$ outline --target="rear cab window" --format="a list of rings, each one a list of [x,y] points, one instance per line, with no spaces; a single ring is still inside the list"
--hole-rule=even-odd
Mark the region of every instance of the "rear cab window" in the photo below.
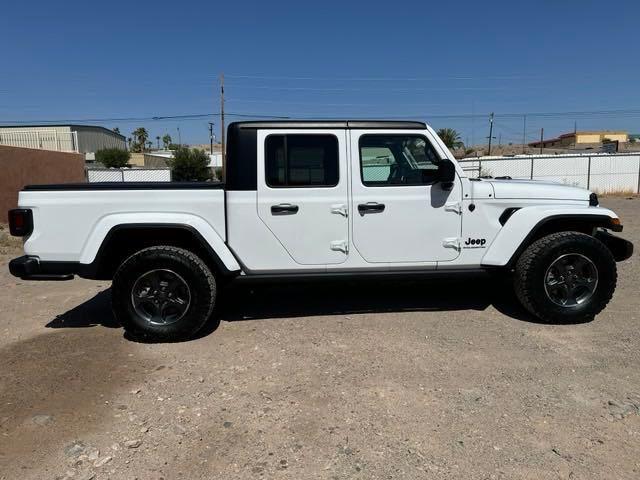
[[[337,136],[328,134],[271,134],[265,140],[265,179],[268,186],[274,188],[319,187],[335,187],[339,181],[339,150]]]

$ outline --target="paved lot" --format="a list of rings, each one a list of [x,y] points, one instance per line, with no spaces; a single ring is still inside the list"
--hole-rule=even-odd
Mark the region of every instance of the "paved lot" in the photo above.
[[[304,285],[236,290],[222,307],[220,328],[187,343],[154,345],[128,341],[109,313],[109,283],[80,280],[69,282],[21,282],[9,276],[3,255],[0,271],[0,479],[162,479],[274,478],[303,479],[383,478],[640,479],[640,408],[639,263],[637,254],[619,266],[619,287],[609,308],[591,323],[576,325],[544,325],[533,322],[512,303],[502,287],[483,281]],[[604,201],[622,216],[626,237],[640,245],[640,200],[610,199]]]

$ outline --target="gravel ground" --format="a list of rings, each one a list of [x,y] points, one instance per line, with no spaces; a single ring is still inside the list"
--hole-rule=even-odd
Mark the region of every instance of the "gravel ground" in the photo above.
[[[640,308],[638,255],[619,265],[619,286],[610,306],[592,322],[578,325],[545,325],[536,323],[515,306],[505,290],[485,281],[445,282],[408,282],[264,287],[231,291],[220,311],[221,326],[187,343],[146,344],[129,341],[113,320],[109,308],[109,283],[77,279],[70,282],[22,282],[7,274],[7,251],[0,259],[0,479],[160,479],[269,478],[312,479],[374,478],[635,479],[640,477],[640,338],[637,326]],[[640,245],[640,199],[606,199],[603,203],[619,212],[626,227],[622,235]]]

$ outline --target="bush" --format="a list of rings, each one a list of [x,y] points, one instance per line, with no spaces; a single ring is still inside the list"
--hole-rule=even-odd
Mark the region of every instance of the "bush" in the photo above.
[[[115,148],[108,148],[96,151],[95,156],[96,160],[107,168],[120,168],[125,167],[129,164],[130,154],[128,151]]]
[[[191,150],[186,147],[178,147],[174,153],[174,158],[168,163],[172,170],[172,179],[175,181],[206,181],[211,179],[211,170],[209,166],[210,158],[203,150]]]

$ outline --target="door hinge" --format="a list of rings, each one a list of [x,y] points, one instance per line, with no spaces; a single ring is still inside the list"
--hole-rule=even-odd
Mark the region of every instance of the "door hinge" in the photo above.
[[[462,214],[462,206],[460,202],[447,202],[449,203],[445,203],[445,211],[447,211],[454,212],[458,214]]]
[[[443,247],[448,248],[452,248],[458,251],[461,251],[461,238],[457,237],[453,237],[451,238],[447,238],[443,239]]]
[[[348,213],[347,206],[344,204],[334,204],[332,205],[331,206],[331,213],[334,214],[338,214],[344,216],[345,218],[348,217]]]
[[[339,251],[345,253],[343,254],[348,254],[349,249],[347,240],[335,240],[337,241],[332,241],[330,244],[330,249],[334,251]]]

